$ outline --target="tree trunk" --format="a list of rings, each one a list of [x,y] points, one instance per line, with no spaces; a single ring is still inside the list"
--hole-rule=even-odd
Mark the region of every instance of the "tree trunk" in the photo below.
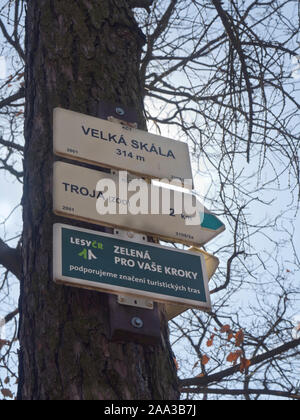
[[[97,117],[98,99],[133,107],[139,112],[139,125],[145,129],[143,114],[143,90],[139,78],[139,70],[143,37],[125,0],[29,0],[26,25],[26,93],[24,178],[23,215],[24,220],[23,243],[23,279],[21,283],[20,312],[20,377],[18,399],[27,400],[178,399],[178,389],[176,370],[169,350],[167,323],[163,318],[162,328],[165,344],[157,347],[143,346],[133,343],[114,343],[109,340],[107,296],[99,293],[56,285],[52,278],[52,224],[63,220],[54,217],[52,210],[52,172],[53,162],[52,139],[52,124],[53,108],[58,106]]]

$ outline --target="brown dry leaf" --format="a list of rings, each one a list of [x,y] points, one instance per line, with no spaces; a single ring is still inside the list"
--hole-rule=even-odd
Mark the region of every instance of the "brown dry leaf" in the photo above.
[[[9,389],[2,389],[1,391],[2,395],[6,398],[10,398],[12,399],[14,397],[12,393]]]
[[[221,333],[228,333],[231,329],[229,325],[224,325],[221,329]]]
[[[232,341],[231,340],[234,336],[235,335],[231,332],[229,332],[228,335],[228,341]]]
[[[231,352],[228,356],[227,358],[227,362],[232,363],[234,362],[235,358],[235,353]]]
[[[209,340],[207,342],[207,347],[212,347],[213,345],[215,334],[213,334]]]
[[[251,366],[251,361],[245,358],[241,358],[241,364],[240,369],[241,373],[242,373]]]
[[[244,334],[243,330],[241,330],[235,335],[236,345],[238,347],[239,347],[243,344],[244,340]]]
[[[201,360],[201,364],[204,366],[205,366],[209,363],[210,359],[208,356],[204,355]]]
[[[234,364],[235,365],[236,365],[238,360],[242,355],[242,352],[243,351],[239,350],[235,352],[231,352],[227,358],[227,361]]]

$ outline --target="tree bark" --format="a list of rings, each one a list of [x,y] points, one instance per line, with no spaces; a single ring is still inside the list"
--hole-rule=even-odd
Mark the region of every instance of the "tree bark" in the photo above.
[[[144,39],[130,8],[125,0],[29,0],[26,24],[26,94],[23,217],[24,221],[23,242],[23,278],[21,284],[20,311],[20,374],[18,400],[29,400],[178,399],[177,375],[169,349],[167,323],[163,318],[162,329],[165,344],[157,347],[143,346],[133,343],[114,343],[109,340],[107,296],[99,293],[56,285],[52,279],[52,223],[64,221],[53,216],[52,208],[52,171],[53,163],[52,140],[52,122],[53,108],[57,106],[95,116],[97,112],[99,99],[132,107],[138,111],[140,128],[146,128],[143,113],[143,90],[139,77],[140,60]]]

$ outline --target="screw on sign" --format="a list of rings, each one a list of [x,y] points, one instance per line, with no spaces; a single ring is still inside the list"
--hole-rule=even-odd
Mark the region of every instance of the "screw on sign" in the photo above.
[[[137,317],[133,317],[135,318],[132,318],[131,323],[134,328],[142,329],[140,328],[142,328],[144,324],[141,318]]]
[[[116,108],[116,113],[120,116],[124,116],[125,114],[125,112],[123,108],[119,107]]]

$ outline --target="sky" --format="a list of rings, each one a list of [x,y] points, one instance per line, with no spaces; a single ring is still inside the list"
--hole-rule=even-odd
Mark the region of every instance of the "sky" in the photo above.
[[[21,230],[21,209],[16,209],[14,212],[15,207],[19,204],[22,193],[22,185],[5,171],[0,171],[0,237],[3,239],[11,238],[17,235]],[[9,67],[8,66],[6,56],[0,56],[0,84],[4,82],[8,76]],[[12,216],[7,221],[4,226],[3,221],[13,212]],[[10,245],[12,245],[16,242],[12,241]]]

